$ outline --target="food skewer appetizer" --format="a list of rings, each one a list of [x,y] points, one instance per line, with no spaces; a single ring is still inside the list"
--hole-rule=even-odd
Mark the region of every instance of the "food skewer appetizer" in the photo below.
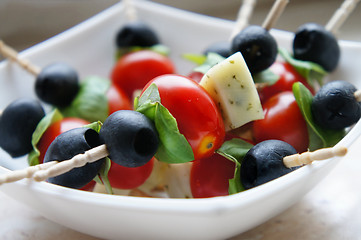
[[[278,53],[277,44],[273,36],[268,32],[271,28],[276,22],[285,8],[288,3],[288,0],[276,0],[271,10],[267,16],[264,22],[261,26],[252,25],[245,28],[235,35],[232,40],[231,47],[231,53],[234,53],[240,51],[243,56],[252,75],[260,72],[266,69],[273,64],[276,59],[277,53]]]
[[[248,26],[251,15],[256,2],[255,0],[245,0],[241,6],[232,32],[228,41],[217,42],[207,47],[203,52],[203,56],[207,56],[203,63],[201,59],[196,60],[192,59],[192,55],[190,55],[189,59],[201,65],[195,68],[189,75],[192,79],[199,82],[208,69],[215,64],[235,53],[239,51],[245,60],[248,68],[254,77],[259,72],[264,70],[262,67],[256,72],[251,69],[255,68],[251,65],[262,63],[263,60],[267,62],[267,68],[275,61],[277,53],[277,44],[273,37],[269,33],[268,31],[276,22],[287,5],[288,1],[284,0],[279,0],[275,2],[271,10],[267,16],[263,24],[268,30],[264,28],[260,26]],[[263,83],[257,83],[257,88],[261,89],[266,85]],[[251,29],[249,33],[245,32],[244,29]],[[243,47],[239,45],[243,43]],[[234,39],[239,38],[239,41]]]
[[[335,35],[344,22],[356,6],[359,0],[345,0],[341,6],[336,11],[325,27],[315,23],[307,23],[299,27],[295,34],[293,42],[293,52],[296,59],[313,62],[319,64],[322,68],[328,72],[331,72],[335,70],[338,64],[340,57],[340,48]]]
[[[48,128],[43,134],[47,136],[42,136],[39,142],[36,146],[33,146],[36,151],[35,147],[38,147],[40,152],[39,160],[33,160],[33,154],[29,155],[29,162],[31,165],[36,164],[43,161],[45,151],[46,151],[47,147],[50,143],[48,137],[55,137],[54,132],[58,134],[68,129],[62,125],[68,126],[67,122],[75,122],[72,120],[65,119],[60,121],[55,122],[51,125]],[[135,34],[135,38],[128,35],[122,38],[128,40],[130,39],[129,46],[134,46],[138,47],[138,45],[143,45],[139,43],[139,38],[141,42],[142,39],[149,40],[149,35],[155,36],[156,42],[158,44],[158,40],[155,34],[150,30],[144,31],[144,29],[136,27],[140,25],[134,25],[135,27],[130,29],[130,34],[134,36]],[[12,49],[4,44],[2,46],[6,56],[19,63],[20,66],[25,66],[25,69],[31,69],[34,75],[38,75],[39,68],[27,61],[22,59],[18,59],[18,54]],[[121,105],[122,99],[121,97],[116,98],[118,91],[123,92],[122,88],[115,87],[114,88],[112,84],[107,94],[111,96],[110,100],[114,99],[115,101],[109,102],[109,114],[110,114],[120,109],[130,109],[130,101],[127,100],[129,107],[118,107]],[[140,172],[140,170],[135,170],[136,168],[129,170],[129,168],[119,168],[122,166],[116,166],[115,162],[110,169],[111,177],[117,173],[122,172],[126,176],[130,171],[135,175],[137,171]],[[124,179],[117,176],[109,179],[117,186],[123,186],[128,185],[125,187],[135,186],[134,180],[131,184],[118,184],[120,178],[122,180]],[[142,167],[143,171],[142,175],[144,175],[141,179],[146,179],[144,172],[148,172],[150,173],[145,175],[149,176],[153,165],[152,161],[146,166]],[[24,154],[28,153],[32,142],[31,139],[30,132],[34,132],[34,129],[35,128],[26,128],[29,133],[29,137],[26,145],[29,146]],[[150,59],[156,55],[156,60],[160,58],[159,56],[163,57],[161,61],[164,62],[163,58],[166,59],[166,58],[155,52],[148,51],[146,52]],[[172,63],[167,58],[166,62],[170,67],[167,66],[169,70],[160,73],[173,73],[174,69]],[[13,136],[11,137],[15,136],[15,140],[22,139],[26,139],[22,137],[24,136],[18,137],[11,133],[13,128],[7,128],[3,127],[1,128]],[[94,114],[90,114],[94,117],[88,120],[95,121],[100,120],[102,121],[106,118],[99,118]],[[14,146],[20,146],[17,144],[9,144],[9,139],[2,138],[3,142],[7,145]],[[133,7],[129,5],[129,6],[124,9],[128,12],[133,12],[133,16],[135,14],[135,10],[127,11]],[[95,109],[91,110],[90,108],[87,108],[88,112],[99,112]],[[145,182],[138,179],[137,183],[139,184]],[[134,16],[133,18],[127,18],[131,21],[135,20]],[[93,93],[92,98],[96,99]],[[139,72],[139,67],[135,70]],[[130,177],[129,179],[134,179],[134,177]],[[154,77],[161,74],[159,74],[152,76]],[[28,131],[29,129],[33,129],[32,131]],[[125,95],[124,98],[128,99]],[[136,29],[133,32],[132,29]],[[162,63],[158,63],[159,66]],[[129,70],[129,67],[125,70]],[[10,151],[8,148],[8,154]],[[12,156],[16,156],[13,153]],[[59,128],[60,131],[56,130]],[[2,126],[7,126],[6,124]],[[74,124],[71,125],[74,127]],[[141,86],[142,88],[144,84]],[[21,155],[17,155],[17,157]]]
[[[35,92],[38,98],[45,103],[51,105],[60,110],[65,117],[78,117],[90,121],[104,121],[107,116],[117,110],[124,109],[131,109],[130,101],[123,90],[117,88],[111,84],[109,80],[100,77],[92,76],[86,78],[81,82],[79,81],[78,74],[72,67],[67,64],[58,62],[50,64],[41,69],[27,60],[19,57],[17,52],[0,40],[0,53],[10,60],[15,62],[26,70],[35,75]],[[92,111],[91,115],[88,111]]]
[[[96,77],[89,77],[79,84],[77,72],[68,65],[61,63],[51,64],[41,70],[41,69],[27,60],[19,57],[18,53],[13,49],[0,40],[0,52],[9,59],[17,63],[25,69],[36,76],[35,87],[36,93],[39,99],[48,104],[52,104],[55,108],[60,110],[58,117],[54,118],[54,122],[48,123],[47,127],[50,131],[41,130],[43,135],[52,130],[54,124],[62,131],[67,131],[69,127],[73,127],[99,120],[103,121],[109,114],[121,109],[131,109],[130,101],[121,90],[117,89],[111,85],[108,80]],[[13,157],[19,157],[27,154],[37,147],[44,147],[46,144],[35,142],[32,138],[37,126],[45,116],[45,111],[39,101],[31,99],[18,99],[8,106],[0,118],[2,124],[0,128],[1,135],[0,140],[0,146]],[[38,160],[35,155],[29,156],[29,163],[32,165],[42,161],[43,155],[46,149],[42,149]],[[40,142],[45,138],[38,139]]]
[[[256,0],[244,0],[238,12],[237,18],[235,23],[235,27],[234,27],[232,32],[230,36],[230,40],[232,40],[236,34],[240,32],[243,29],[248,26],[249,22],[253,12],[254,8],[256,4]]]
[[[95,149],[85,154],[85,159],[79,160],[76,158],[71,166],[65,162],[59,165],[63,165],[62,170],[57,169],[55,174],[56,176],[66,172],[75,167],[78,167],[66,175],[48,180],[51,182],[68,187],[79,188],[90,182],[98,173],[102,164],[101,160],[108,156],[115,162],[123,166],[130,167],[137,167],[146,164],[154,155],[158,145],[158,134],[153,124],[149,119],[139,112],[128,110],[122,110],[113,114],[105,121],[99,134],[91,128],[86,127],[76,128],[60,134],[51,144],[48,149],[44,160],[45,166],[52,166],[49,162],[73,158],[68,156],[75,155],[83,153],[90,149]],[[33,166],[29,169],[47,168]],[[85,164],[92,159],[93,164]],[[41,178],[39,173],[37,179]],[[47,171],[53,171],[51,168]],[[103,142],[107,145],[102,144]]]
[[[256,0],[244,0],[238,12],[237,18],[235,22],[235,26],[230,36],[230,39],[226,41],[222,41],[214,43],[209,46],[203,51],[203,55],[207,55],[209,53],[214,53],[218,54],[223,57],[228,58],[231,54],[231,42],[235,35],[237,34],[249,24],[249,21],[252,14],[255,6],[256,4]]]
[[[250,149],[244,157],[241,167],[241,181],[246,190],[267,182],[290,172],[296,169],[296,167],[312,163],[314,161],[323,160],[337,156],[344,156],[347,152],[347,148],[340,146],[329,148],[320,149],[313,152],[305,152],[299,155],[297,152],[292,146],[285,142],[277,140],[268,140],[261,142]]]
[[[285,49],[279,49],[280,55],[286,60],[283,62],[277,61],[268,69],[280,76],[275,82],[267,85],[268,81],[264,83],[263,88],[259,89],[259,93],[265,114],[265,119],[254,122],[252,129],[255,143],[270,139],[277,139],[286,141],[296,148],[300,152],[305,151],[310,148],[312,150],[322,147],[328,147],[333,145],[344,136],[343,130],[347,127],[353,124],[359,119],[359,104],[352,95],[357,90],[353,87],[347,87],[342,84],[332,89],[323,90],[322,99],[324,100],[320,101],[321,92],[314,97],[317,87],[314,81],[316,79],[320,86],[324,85],[323,78],[327,72],[320,66],[310,61],[300,60],[289,55]],[[308,42],[307,37],[301,39],[302,34],[295,36],[305,48],[313,46],[312,41],[319,36],[316,30],[312,31],[313,37]],[[356,2],[345,1],[341,9],[348,5],[347,11],[342,10],[342,22],[351,10],[351,3],[353,8]],[[305,92],[304,88],[300,89],[298,84],[293,89],[294,83],[301,82],[311,93],[304,95],[299,92]],[[324,42],[316,40],[315,43],[323,45],[312,52],[318,56],[322,56],[316,52],[327,45]],[[321,143],[314,145],[312,138],[315,134],[321,137]],[[350,99],[349,107],[341,107],[346,98]],[[335,98],[326,100],[325,93],[331,93]],[[345,118],[339,128],[337,123],[342,117],[346,117]],[[310,102],[306,104],[301,103],[305,96]],[[331,55],[339,51],[331,51],[331,47],[326,47]],[[332,61],[332,56],[324,58]],[[312,104],[312,111],[307,109]],[[302,32],[307,36],[307,31]],[[338,46],[336,38],[334,42]],[[340,99],[336,100],[337,95]],[[331,118],[334,122],[331,124]],[[299,129],[298,132],[293,129]]]
[[[137,11],[133,5],[132,0],[125,1],[124,10],[127,17],[127,22],[116,32],[115,43],[117,50],[116,57],[116,62],[112,68],[110,75],[111,80],[113,85],[119,89],[123,90],[131,101],[136,97],[146,84],[148,82],[155,77],[165,74],[172,74],[176,72],[173,62],[168,58],[169,50],[167,47],[162,44],[158,35],[150,25],[143,21],[138,19]]]
[[[79,85],[78,74],[73,68],[68,65],[64,63],[54,63],[49,65],[42,69],[41,69],[25,59],[19,58],[17,52],[9,46],[5,44],[1,39],[0,42],[0,53],[9,59],[17,63],[27,71],[32,74],[36,77],[35,84],[35,91],[39,99],[46,103],[51,104],[58,107],[63,107],[69,105],[74,98],[77,94],[79,90]]]

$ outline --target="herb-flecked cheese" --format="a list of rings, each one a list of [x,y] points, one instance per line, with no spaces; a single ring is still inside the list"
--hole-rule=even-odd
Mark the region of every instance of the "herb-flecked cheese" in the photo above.
[[[218,106],[221,112],[224,122],[226,131],[237,128],[251,121],[264,118],[262,106],[259,97],[258,93],[251,75],[241,53],[237,52],[221,62],[212,67],[203,77],[201,80],[200,85],[204,87],[211,96]]]

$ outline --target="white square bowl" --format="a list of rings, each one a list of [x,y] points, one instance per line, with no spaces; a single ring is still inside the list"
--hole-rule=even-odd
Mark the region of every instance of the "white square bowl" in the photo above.
[[[334,158],[303,167],[280,178],[250,190],[229,196],[204,199],[162,199],[107,195],[70,189],[43,182],[24,180],[0,186],[1,191],[31,207],[50,220],[83,233],[106,239],[225,239],[243,232],[264,222],[293,205],[319,182],[339,162],[340,158]],[[108,77],[114,62],[115,48],[114,41],[115,33],[125,22],[122,3],[119,3],[69,30],[19,54],[41,67],[55,61],[64,61],[74,66],[82,77],[93,75]],[[145,21],[153,27],[160,36],[162,42],[171,48],[171,57],[176,64],[179,73],[186,74],[190,72],[193,65],[180,57],[184,53],[201,53],[205,47],[214,42],[228,39],[234,25],[233,22],[200,15],[145,1],[136,1],[135,5],[140,19]],[[21,96],[36,97],[33,90],[34,78],[15,64],[5,61],[0,64],[0,109],[4,107],[13,100]],[[342,54],[340,65],[336,71],[327,77],[331,80],[342,79],[350,82],[361,88],[361,82],[357,80],[361,74],[361,69],[358,65],[361,61],[361,43],[341,42]],[[5,152],[0,151],[0,174],[11,169],[26,167],[26,158],[12,159]],[[293,34],[272,29],[271,33],[276,37],[278,45],[290,50]],[[359,138],[361,126],[359,121],[339,144],[349,147]]]

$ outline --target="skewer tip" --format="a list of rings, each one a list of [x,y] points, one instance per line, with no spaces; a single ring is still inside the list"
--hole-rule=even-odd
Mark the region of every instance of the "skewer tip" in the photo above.
[[[315,161],[325,160],[334,157],[339,157],[344,156],[346,155],[348,150],[346,147],[342,146],[336,146],[334,147],[328,148],[324,148],[317,150],[313,152],[305,152],[300,154],[296,154],[284,157],[283,160],[284,165],[288,168],[300,166],[310,164]]]

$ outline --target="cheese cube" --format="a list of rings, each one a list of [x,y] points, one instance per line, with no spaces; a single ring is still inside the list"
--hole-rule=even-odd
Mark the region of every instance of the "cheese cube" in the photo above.
[[[263,110],[258,93],[251,75],[241,53],[237,52],[221,62],[212,67],[203,77],[201,80],[200,85],[204,87],[211,96],[220,109],[224,122],[226,131],[237,128],[251,121],[264,118]]]

